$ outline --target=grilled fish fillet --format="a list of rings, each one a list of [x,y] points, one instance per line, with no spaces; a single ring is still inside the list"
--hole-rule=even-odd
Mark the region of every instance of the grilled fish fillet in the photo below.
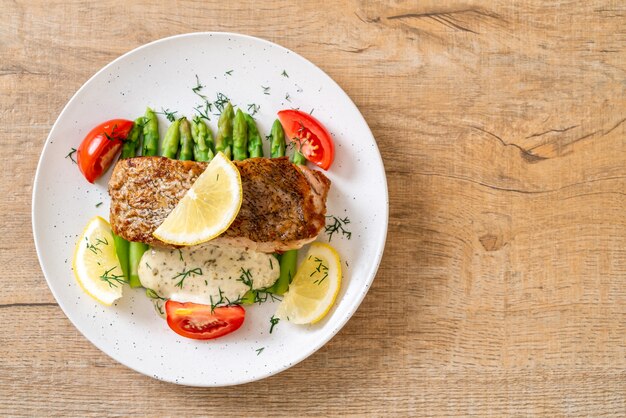
[[[288,157],[274,159],[254,158],[234,162],[241,175],[243,194],[242,206],[236,218],[227,231],[212,241],[267,252],[278,252],[299,248],[315,239],[325,224],[326,201],[330,182],[323,173],[289,163]],[[109,183],[109,193],[111,197],[110,222],[114,233],[130,241],[143,242],[153,246],[164,247],[170,246],[155,238],[152,234],[163,221],[206,167],[208,163],[174,160],[162,157],[137,157],[118,161]]]

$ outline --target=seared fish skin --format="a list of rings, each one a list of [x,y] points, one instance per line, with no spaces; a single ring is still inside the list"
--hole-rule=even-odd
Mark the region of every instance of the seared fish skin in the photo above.
[[[299,248],[315,239],[325,224],[326,201],[330,182],[323,173],[291,164],[287,157],[273,159],[253,158],[234,162],[241,174],[243,193],[243,201],[240,211],[228,230],[212,241],[253,249],[264,252],[280,252]],[[159,247],[169,247],[151,234],[163,221],[206,167],[208,163],[174,160],[162,157],[137,157],[118,161],[109,183],[109,192],[111,199],[110,222],[114,233],[130,241],[136,241]]]

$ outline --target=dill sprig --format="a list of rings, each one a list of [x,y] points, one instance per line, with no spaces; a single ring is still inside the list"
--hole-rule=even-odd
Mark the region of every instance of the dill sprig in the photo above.
[[[86,248],[95,254],[99,254],[98,253],[99,250],[101,254],[102,253],[102,249],[98,247],[102,244],[105,245],[109,244],[107,239],[105,237],[104,240],[97,238],[95,244],[90,243],[87,237],[85,237],[86,243]]]
[[[201,98],[206,100],[207,98],[203,94],[199,93],[205,86],[201,84],[201,83],[197,74],[195,75],[196,79],[196,86],[192,88],[192,91]]]
[[[209,121],[211,120],[209,114],[212,110],[213,105],[210,101],[205,100],[203,104],[197,105],[194,109],[198,115],[197,117]]]
[[[276,318],[273,314],[271,318],[270,317],[270,322],[271,324],[269,332],[270,334],[272,333],[275,326],[279,323],[280,319],[281,318]]]
[[[105,271],[100,277],[100,279],[106,282],[111,288],[116,287],[124,283],[123,275],[118,275],[111,272],[118,266],[115,266]]]
[[[111,134],[109,134],[105,131],[103,131],[103,133],[107,139],[111,141],[117,139],[117,138],[115,135],[115,131],[117,128],[117,124],[114,124],[114,125],[111,131]]]
[[[260,107],[261,106],[253,103],[252,104],[248,104],[248,113],[252,116],[253,116],[259,111]]]
[[[232,69],[228,71],[225,71],[225,75],[231,76],[234,70]]]
[[[178,111],[173,111],[168,108],[166,109],[162,108],[161,110],[163,111],[159,112],[155,112],[155,113],[165,115],[168,121],[173,122],[176,120],[176,113],[177,115]]]
[[[182,289],[185,279],[193,275],[201,275],[203,274],[201,269],[200,267],[188,270],[183,269],[183,271],[172,278],[172,280],[177,280],[180,276],[180,280],[174,285]]]
[[[216,100],[212,103],[215,107],[220,113],[223,112],[225,106],[229,103],[230,99],[227,96],[220,92],[219,91],[216,95]]]
[[[74,148],[71,148],[70,152],[64,157],[66,158],[70,158],[71,161],[75,164],[77,164],[77,162],[74,158],[73,155],[78,151]]]
[[[272,293],[262,290],[257,290],[255,294],[255,298],[253,302],[254,303],[261,304],[267,301],[268,299],[272,301],[282,301],[282,299],[276,295]]]
[[[109,243],[105,236],[105,238],[104,239],[96,238],[96,245],[102,244],[105,245],[109,245]]]
[[[283,70],[281,74],[283,76],[287,78],[289,78],[289,76],[285,70]]]
[[[349,224],[350,224],[350,220],[347,216],[343,218],[339,218],[335,216],[331,215],[325,217],[331,219],[332,223],[325,226],[325,232],[329,238],[329,242],[331,241],[334,234],[339,232],[343,235],[341,236],[345,236],[349,239],[351,239],[351,232],[344,227]]]
[[[253,288],[253,283],[252,276],[249,268],[247,270],[242,267],[241,268],[242,273],[237,281],[241,281],[244,285],[248,286],[251,291]]]
[[[241,275],[237,280],[242,282],[243,284],[247,286],[249,291],[254,291],[254,301],[251,303],[256,303],[261,304],[265,302],[269,299],[273,301],[281,301],[281,298],[273,294],[261,289],[256,291],[253,286],[253,280],[252,275],[249,269],[245,269],[241,266]],[[233,304],[240,303],[242,298],[240,297],[237,301],[230,303]],[[270,263],[271,265],[271,258]]]
[[[213,295],[209,295],[211,308],[211,312],[212,314],[217,307],[235,305],[241,303],[241,298],[235,299],[237,300],[232,301],[227,297],[224,294],[220,287],[218,287],[218,293],[219,299],[214,301]]]
[[[319,275],[324,274],[324,275],[321,279],[317,279],[312,283],[319,285],[328,277],[328,266],[324,264],[323,265],[323,260],[322,260],[317,257],[316,256],[315,260],[318,264],[316,268],[310,275],[310,277],[314,276],[315,275]]]

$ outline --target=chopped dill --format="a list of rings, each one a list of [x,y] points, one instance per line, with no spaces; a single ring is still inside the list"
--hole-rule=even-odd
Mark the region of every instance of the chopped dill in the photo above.
[[[103,203],[104,202],[100,202],[95,205],[96,208],[100,207]]]
[[[111,141],[117,139],[117,136],[115,136],[115,131],[117,128],[117,124],[114,124],[110,134],[108,134],[105,130],[103,133],[107,139]]]
[[[264,349],[266,347],[262,347],[255,350],[257,352],[257,356],[261,354],[261,353]]]
[[[204,94],[200,93],[200,92],[205,86],[201,84],[198,76],[196,73],[196,86],[192,88],[192,92],[198,96],[204,103],[197,105],[194,109],[198,114],[199,118],[209,121],[211,120],[209,114],[212,110],[213,105]]]
[[[340,218],[330,215],[325,218],[329,218],[331,223],[325,226],[325,232],[328,236],[330,242],[332,238],[335,233],[340,232],[342,236],[346,236],[348,240],[351,239],[351,232],[344,228],[346,225],[350,224],[350,220],[348,217]]]
[[[209,121],[211,120],[209,114],[211,111],[212,113],[212,108],[213,104],[210,102],[205,100],[203,104],[204,105],[197,105],[194,109],[198,115],[197,118],[202,119]],[[193,120],[196,121],[196,119]]]
[[[281,74],[283,76],[287,78],[289,78],[289,76],[285,70],[283,70]]]
[[[224,108],[228,103],[230,100],[227,96],[220,92],[218,92],[216,96],[216,100],[212,103],[215,107],[220,113],[223,112]]]
[[[111,288],[116,287],[124,283],[123,275],[118,275],[111,272],[118,266],[115,266],[110,269],[105,271],[100,277],[100,279],[106,282]]]
[[[203,274],[201,268],[193,268],[195,269],[185,270],[183,268],[183,271],[172,278],[172,280],[177,280],[180,276],[180,280],[174,285],[182,289],[182,288],[184,284],[184,280],[189,277],[193,275],[201,275]]]
[[[199,93],[205,86],[201,84],[201,83],[197,74],[195,75],[196,79],[196,86],[192,88],[192,91],[200,97],[204,99],[206,99],[206,96],[202,95],[203,94]]]
[[[165,115],[166,119],[171,122],[174,122],[176,119],[176,113],[177,115],[178,111],[173,111],[168,108],[168,109],[161,108],[162,111],[160,112],[156,112],[154,113]]]
[[[225,71],[225,75],[231,76],[234,70],[232,69],[228,71]]]
[[[105,236],[105,238],[104,239],[96,238],[96,246],[101,244],[108,245],[109,245],[109,243]]]
[[[261,106],[253,103],[252,104],[248,104],[248,113],[250,113],[250,116],[253,116],[259,111],[260,107]]]
[[[250,272],[250,269],[245,270],[242,266],[241,269],[242,273],[237,281],[241,281],[244,285],[248,286],[250,290],[253,290],[253,283],[252,276]]]
[[[270,87],[261,86],[263,90],[263,92],[265,95],[269,95],[270,93]]]
[[[289,93],[286,93],[285,100],[289,101],[290,103],[291,101],[291,99]]]
[[[95,245],[92,244],[88,242],[86,244],[86,248],[91,251],[95,254],[99,254],[98,253],[99,250],[102,254],[102,250]]]
[[[74,148],[71,148],[70,152],[64,157],[66,158],[70,158],[71,161],[75,164],[77,164],[77,162],[74,158],[73,155],[78,151]]]
[[[280,319],[281,318],[277,318],[272,315],[271,319],[270,317],[270,322],[271,324],[269,332],[270,334],[272,333],[275,326],[279,323]]]

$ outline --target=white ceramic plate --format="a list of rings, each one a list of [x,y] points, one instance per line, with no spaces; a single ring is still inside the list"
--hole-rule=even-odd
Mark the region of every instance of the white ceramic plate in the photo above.
[[[33,201],[33,231],[39,259],[49,286],[63,311],[80,332],[101,350],[124,365],[152,377],[180,384],[198,386],[221,386],[239,384],[263,378],[284,370],[311,355],[337,333],[358,308],[375,276],[384,248],[388,217],[388,197],[384,167],[375,141],[363,117],[345,92],[326,74],[306,59],[278,45],[248,36],[225,33],[195,33],[163,39],[135,49],[107,65],[82,86],[68,103],[53,126],[42,152],[34,182]],[[82,292],[75,281],[71,267],[75,243],[89,219],[98,214],[108,220],[109,206],[107,187],[110,172],[91,186],[83,177],[75,164],[66,156],[93,126],[112,118],[132,119],[143,114],[146,107],[169,109],[190,116],[201,102],[192,90],[196,83],[196,74],[204,87],[201,92],[213,99],[218,91],[229,97],[234,104],[246,110],[253,103],[260,106],[256,119],[262,134],[267,134],[279,110],[294,107],[314,114],[332,133],[336,146],[336,160],[327,175],[333,182],[328,200],[328,215],[349,216],[352,239],[335,235],[331,241],[342,257],[344,280],[336,304],[324,320],[313,326],[297,326],[281,321],[270,335],[270,319],[278,304],[267,303],[247,309],[246,321],[240,330],[217,340],[205,342],[185,339],[170,331],[165,321],[156,315],[150,302],[141,290],[124,289],[124,297],[111,307],[102,307]],[[160,115],[160,127],[162,136],[169,122]],[[208,123],[215,133],[217,116]],[[327,241],[325,234],[321,234],[319,241]]]

